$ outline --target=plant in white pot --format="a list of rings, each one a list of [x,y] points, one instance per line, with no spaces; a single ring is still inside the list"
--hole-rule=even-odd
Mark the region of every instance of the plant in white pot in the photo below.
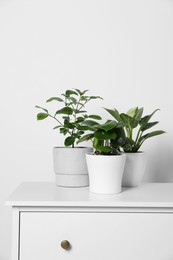
[[[54,170],[56,178],[56,185],[60,186],[71,187],[77,187],[88,186],[89,183],[85,155],[88,152],[92,152],[93,149],[90,147],[81,147],[75,146],[78,140],[91,128],[83,124],[88,122],[93,125],[98,124],[95,120],[99,120],[102,118],[99,116],[94,114],[88,115],[85,109],[86,105],[89,101],[102,98],[98,96],[89,96],[85,93],[89,90],[82,91],[78,89],[71,90],[67,90],[59,97],[52,97],[45,102],[49,102],[56,101],[59,107],[53,115],[49,113],[49,111],[43,107],[35,106],[43,111],[37,114],[37,120],[43,120],[47,118],[52,118],[57,124],[53,129],[59,130],[59,133],[65,136],[64,147],[53,147],[53,156]]]
[[[152,117],[159,109],[154,110],[150,115],[143,116],[143,108],[134,107],[134,108],[129,109],[127,113],[119,113],[117,109],[109,109],[105,108],[116,120],[116,121],[120,123],[124,123],[123,131],[124,133],[124,139],[125,141],[123,145],[123,149],[126,154],[126,162],[122,182],[122,186],[137,186],[141,182],[146,166],[146,153],[140,150],[141,147],[145,140],[158,135],[165,133],[163,130],[157,130],[147,133],[146,131],[159,123],[158,121],[150,122],[150,120]],[[137,130],[134,135],[134,129]]]
[[[120,193],[121,191],[122,176],[124,168],[125,163],[126,155],[120,153],[120,148],[124,141],[122,137],[122,123],[118,123],[112,120],[108,120],[105,124],[95,125],[94,130],[91,134],[86,135],[77,142],[79,142],[91,139],[93,144],[94,153],[86,154],[86,157],[89,175],[90,191],[94,193],[107,194],[113,194]]]

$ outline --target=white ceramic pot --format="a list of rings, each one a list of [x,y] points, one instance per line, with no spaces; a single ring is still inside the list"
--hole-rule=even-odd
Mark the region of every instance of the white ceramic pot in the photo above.
[[[139,185],[141,181],[145,171],[146,167],[146,153],[144,152],[139,152],[135,153],[126,153],[126,162],[123,175],[122,182],[122,186],[130,187],[137,186]]]
[[[90,188],[90,192],[104,194],[114,194],[119,193],[121,192],[121,188],[122,176],[124,168],[126,158],[126,154],[118,155],[98,155],[86,154],[87,165],[88,169],[89,177]]]
[[[55,176],[56,184],[57,186],[72,187],[81,187],[88,186],[89,184],[89,180],[85,154],[88,153],[92,153],[93,149],[89,147],[78,147],[74,148],[64,147],[54,147],[53,150],[53,161]]]

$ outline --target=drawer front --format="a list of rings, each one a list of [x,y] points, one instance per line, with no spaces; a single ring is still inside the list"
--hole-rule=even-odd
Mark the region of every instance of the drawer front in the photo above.
[[[147,213],[68,213],[46,212],[22,212],[20,218],[20,260],[98,260],[152,260],[173,260],[173,248],[172,244],[173,238],[173,214]],[[71,246],[68,250],[62,248],[60,244],[64,240],[68,240]]]

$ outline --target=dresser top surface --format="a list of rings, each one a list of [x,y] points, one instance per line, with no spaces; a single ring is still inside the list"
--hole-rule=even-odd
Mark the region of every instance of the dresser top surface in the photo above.
[[[70,207],[165,207],[169,207],[173,208],[173,183],[143,183],[137,187],[123,187],[121,193],[113,195],[106,195],[90,193],[88,187],[80,188],[67,188],[55,186],[55,184],[50,182],[25,182],[20,185],[11,195],[8,199],[6,203],[7,205],[19,207],[65,207],[63,206]]]

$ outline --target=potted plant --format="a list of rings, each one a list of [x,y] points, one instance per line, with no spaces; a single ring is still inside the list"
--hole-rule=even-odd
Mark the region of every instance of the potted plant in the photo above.
[[[107,194],[115,194],[121,192],[121,188],[122,176],[124,168],[126,156],[125,154],[121,154],[120,148],[124,141],[122,137],[122,123],[117,122],[112,120],[108,120],[105,124],[98,124],[94,125],[92,133],[86,135],[81,138],[78,142],[90,140],[91,138],[94,150],[94,153],[87,153],[86,156],[87,164],[89,175],[90,191],[94,193]]]
[[[64,143],[64,147],[53,147],[53,158],[54,170],[56,178],[56,185],[62,186],[75,187],[88,186],[88,173],[86,163],[85,154],[92,151],[92,147],[75,147],[77,142],[90,128],[82,123],[87,122],[93,125],[98,124],[95,120],[99,120],[102,118],[100,116],[93,114],[88,115],[85,109],[86,105],[89,101],[102,98],[98,96],[89,96],[85,93],[89,90],[82,91],[78,89],[74,89],[72,90],[67,90],[62,94],[58,97],[54,97],[50,98],[45,102],[49,103],[55,101],[60,106],[53,115],[49,113],[49,111],[43,107],[35,106],[43,111],[37,114],[37,120],[43,120],[47,118],[53,119],[56,123],[56,125],[53,129],[59,130],[60,134],[64,135],[65,138]]]
[[[126,164],[124,170],[122,182],[122,186],[137,186],[141,182],[146,166],[146,153],[140,150],[141,146],[143,145],[144,141],[152,137],[165,133],[163,130],[157,130],[147,133],[146,131],[159,123],[158,121],[150,122],[150,120],[152,117],[159,109],[154,110],[150,115],[143,116],[143,108],[136,107],[129,109],[127,113],[119,113],[117,109],[109,109],[105,108],[116,120],[119,123],[123,123],[124,143],[122,146],[124,151],[126,154]],[[135,135],[134,133],[134,129],[136,130]]]

